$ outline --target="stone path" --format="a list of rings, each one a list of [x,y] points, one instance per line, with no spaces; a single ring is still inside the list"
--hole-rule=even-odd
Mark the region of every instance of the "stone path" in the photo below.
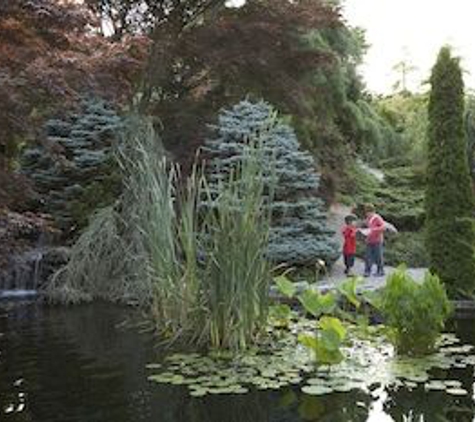
[[[347,206],[339,204],[335,204],[329,209],[328,218],[328,224],[335,232],[335,241],[339,244],[341,249],[343,240],[340,232],[345,216],[351,213],[351,208]],[[333,288],[347,278],[344,272],[344,264],[341,257],[333,266],[327,275],[317,283],[318,288],[322,290],[327,290]],[[390,274],[395,271],[394,267],[385,266],[386,277],[371,276],[364,279],[360,286],[361,290],[374,290],[383,287],[385,284],[386,278]],[[409,268],[407,272],[417,281],[422,281],[426,272],[426,268]],[[354,270],[354,275],[363,275],[364,271],[364,262],[360,259],[356,259]]]
[[[303,291],[311,287],[321,292],[325,292],[334,289],[348,278],[344,273],[344,266],[343,259],[341,256],[325,276],[316,283],[311,285],[307,282],[294,282],[298,293]],[[328,223],[330,227],[335,233],[334,239],[339,245],[341,251],[343,238],[340,233],[342,224],[344,217],[351,212],[351,208],[341,204],[335,204],[329,209],[328,216]],[[395,267],[385,266],[386,277],[378,277],[373,275],[362,280],[358,287],[358,291],[373,291],[384,287],[388,275],[395,271]],[[425,276],[426,268],[408,268],[408,272],[417,282],[422,282]],[[353,272],[355,276],[362,276],[364,272],[364,260],[357,258]],[[275,286],[271,286],[271,296],[278,298],[280,294]]]

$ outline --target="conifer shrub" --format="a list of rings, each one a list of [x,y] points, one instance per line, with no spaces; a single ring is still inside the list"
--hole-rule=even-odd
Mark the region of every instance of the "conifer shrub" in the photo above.
[[[218,189],[222,182],[246,153],[251,135],[255,133],[260,134],[259,139],[264,159],[261,165],[264,169],[268,167],[270,160],[275,160],[276,182],[273,198],[269,205],[272,216],[272,221],[267,256],[269,260],[275,263],[283,263],[294,266],[312,266],[322,260],[329,264],[335,261],[339,253],[337,246],[332,239],[333,233],[327,225],[325,207],[318,194],[320,175],[316,170],[316,165],[310,154],[301,150],[296,136],[292,128],[277,116],[276,111],[264,101],[254,102],[245,100],[230,108],[222,111],[216,125],[211,127],[213,135],[205,144],[203,149],[208,158],[207,177],[211,191]]]
[[[430,258],[431,268],[446,284],[450,297],[468,296],[475,291],[475,228],[473,222],[474,200],[468,164],[467,147],[464,131],[464,88],[459,60],[453,57],[450,48],[444,47],[440,52],[436,63],[432,71],[429,110],[427,185],[425,208],[426,208],[426,244]]]
[[[111,152],[118,138],[118,133],[123,123],[117,114],[106,102],[96,99],[84,100],[78,113],[71,113],[60,119],[51,119],[45,125],[44,130],[46,137],[44,141],[26,149],[22,156],[22,172],[33,181],[34,187],[41,197],[41,210],[53,216],[58,227],[67,232],[72,228],[84,227],[90,214],[97,208],[108,205],[117,197],[120,190],[120,179]]]

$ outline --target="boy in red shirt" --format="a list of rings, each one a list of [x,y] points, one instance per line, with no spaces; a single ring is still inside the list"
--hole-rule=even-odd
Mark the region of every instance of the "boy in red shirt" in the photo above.
[[[343,250],[343,254],[345,267],[345,275],[351,275],[351,270],[353,267],[355,262],[356,246],[356,236],[357,232],[356,221],[356,217],[353,215],[349,215],[345,217],[345,225],[342,229],[342,234],[344,238]]]

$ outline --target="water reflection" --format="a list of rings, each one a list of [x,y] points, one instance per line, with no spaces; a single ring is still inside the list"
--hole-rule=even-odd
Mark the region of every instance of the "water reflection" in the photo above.
[[[129,315],[130,310],[102,304],[72,308],[46,308],[35,303],[23,304],[12,303],[0,303],[0,420],[8,422],[240,422],[327,422],[446,421],[471,422],[475,413],[474,404],[473,369],[460,369],[436,372],[434,376],[461,380],[470,393],[467,397],[457,398],[438,392],[425,392],[422,387],[413,390],[377,388],[367,392],[357,391],[320,396],[305,395],[297,388],[268,392],[260,392],[239,396],[211,396],[193,400],[188,396],[186,388],[148,383],[145,365],[149,362],[157,362],[158,354],[149,335],[130,329],[121,329],[117,327]],[[475,343],[473,323],[457,323],[464,341]]]

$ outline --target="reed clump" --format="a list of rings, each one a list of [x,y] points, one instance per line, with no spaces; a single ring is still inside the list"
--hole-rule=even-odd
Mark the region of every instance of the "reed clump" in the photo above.
[[[265,326],[267,318],[270,265],[265,258],[269,235],[270,216],[267,205],[270,197],[269,178],[273,173],[272,160],[263,157],[259,142],[261,134],[257,133],[247,141],[246,153],[224,180],[218,190],[210,191],[200,165],[185,179],[181,176],[178,168],[168,161],[150,122],[137,116],[129,121],[117,158],[123,175],[123,193],[115,204],[96,213],[73,248],[70,262],[55,275],[48,288],[47,295],[53,302],[76,303],[97,298],[121,302],[134,302],[146,309],[160,332],[170,341],[176,340],[189,342],[195,345],[231,349],[244,349],[253,342]]]

